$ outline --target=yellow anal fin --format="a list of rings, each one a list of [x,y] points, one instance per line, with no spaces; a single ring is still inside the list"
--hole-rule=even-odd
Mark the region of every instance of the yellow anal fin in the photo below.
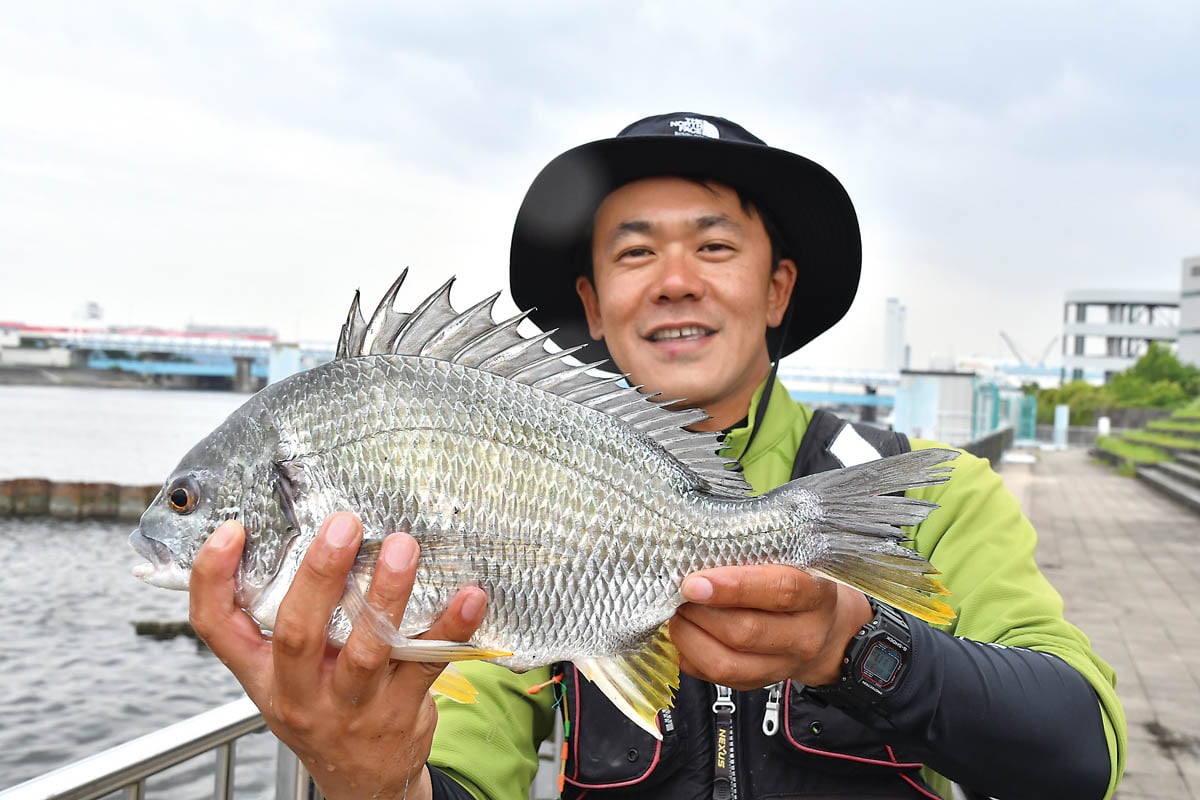
[[[662,737],[657,725],[657,711],[673,706],[674,691],[679,688],[679,654],[669,637],[667,623],[663,623],[646,644],[636,651],[616,655],[576,660],[575,665],[591,681],[632,721],[660,741]]]
[[[478,692],[462,672],[452,664],[448,664],[435,680],[430,688],[432,692],[446,697],[456,702],[464,704],[474,704],[478,702]]]

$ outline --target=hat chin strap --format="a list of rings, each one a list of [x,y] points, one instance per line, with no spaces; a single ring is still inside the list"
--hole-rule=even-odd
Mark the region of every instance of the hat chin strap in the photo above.
[[[774,358],[753,420],[751,432],[746,445],[736,462],[740,468],[742,460],[750,451],[768,407],[773,386],[776,381],[779,365],[784,354],[783,352],[793,313],[793,304],[789,302],[781,327],[781,334]]]

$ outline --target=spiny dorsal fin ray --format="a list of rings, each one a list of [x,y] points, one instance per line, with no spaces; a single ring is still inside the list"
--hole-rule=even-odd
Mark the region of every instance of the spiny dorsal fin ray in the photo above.
[[[504,335],[503,349],[491,353],[489,345],[498,344],[481,339],[465,350],[471,357],[477,359],[477,366],[481,369],[499,374],[510,374],[518,368],[539,358],[545,352],[544,345],[558,329],[551,330],[529,338],[522,337],[515,329],[517,324],[525,319],[529,312],[525,312],[500,326]],[[507,326],[512,322],[512,328]]]
[[[360,293],[356,290],[346,321],[342,327],[337,352],[335,358],[340,359],[360,355],[362,342],[366,331],[366,324],[360,309]]]
[[[501,293],[497,292],[459,315],[435,334],[421,347],[420,355],[428,357],[450,360],[464,347],[469,344],[482,334],[496,328],[491,313],[492,308]]]
[[[409,314],[395,310],[394,305],[395,299],[407,275],[407,268],[390,287],[379,304],[366,328],[364,346],[366,352],[370,354],[386,354],[391,352],[396,337],[408,318]]]
[[[729,461],[718,454],[722,438],[719,434],[691,432],[685,428],[709,418],[700,409],[674,410],[667,407],[678,400],[663,402],[640,392],[640,388],[615,385],[625,376],[593,373],[603,362],[581,365],[566,358],[584,346],[551,353],[545,346],[554,330],[526,337],[516,329],[528,311],[497,324],[492,315],[498,292],[459,314],[449,300],[453,277],[408,314],[395,310],[395,299],[408,273],[407,268],[387,291],[368,322],[364,321],[357,292],[338,341],[337,359],[379,354],[390,354],[434,358],[478,369],[551,393],[619,419],[673,455],[692,471],[702,488],[721,495],[744,496],[750,489],[740,472],[728,469]]]
[[[609,391],[613,384],[625,379],[625,375],[611,374],[588,385],[565,392],[562,396],[567,399],[583,404],[589,400]]]
[[[402,355],[419,355],[423,346],[457,316],[449,300],[450,290],[456,278],[452,277],[424,301],[411,313],[396,339],[391,353]]]
[[[530,313],[525,311],[486,330],[467,343],[451,358],[453,362],[488,370],[494,369],[488,362],[494,362],[502,370],[508,359],[515,358],[530,346],[538,344],[534,340],[524,338],[515,329]]]

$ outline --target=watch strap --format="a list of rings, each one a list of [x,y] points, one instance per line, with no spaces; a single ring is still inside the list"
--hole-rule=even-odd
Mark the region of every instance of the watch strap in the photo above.
[[[906,618],[897,610],[868,596],[873,613],[872,619],[861,628],[850,641],[843,659],[841,675],[836,683],[826,686],[805,686],[806,693],[817,701],[840,706],[866,707],[878,702],[895,692],[908,668],[911,658],[911,637]]]

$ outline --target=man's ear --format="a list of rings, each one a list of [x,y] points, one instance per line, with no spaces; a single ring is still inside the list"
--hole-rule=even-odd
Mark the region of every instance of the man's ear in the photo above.
[[[779,261],[776,269],[771,272],[768,290],[767,325],[771,328],[778,327],[782,322],[790,300],[797,277],[798,270],[794,261],[788,257]]]
[[[598,341],[603,339],[603,329],[602,318],[600,313],[597,293],[590,279],[585,276],[581,275],[576,280],[575,288],[584,308],[590,335],[593,339]]]

